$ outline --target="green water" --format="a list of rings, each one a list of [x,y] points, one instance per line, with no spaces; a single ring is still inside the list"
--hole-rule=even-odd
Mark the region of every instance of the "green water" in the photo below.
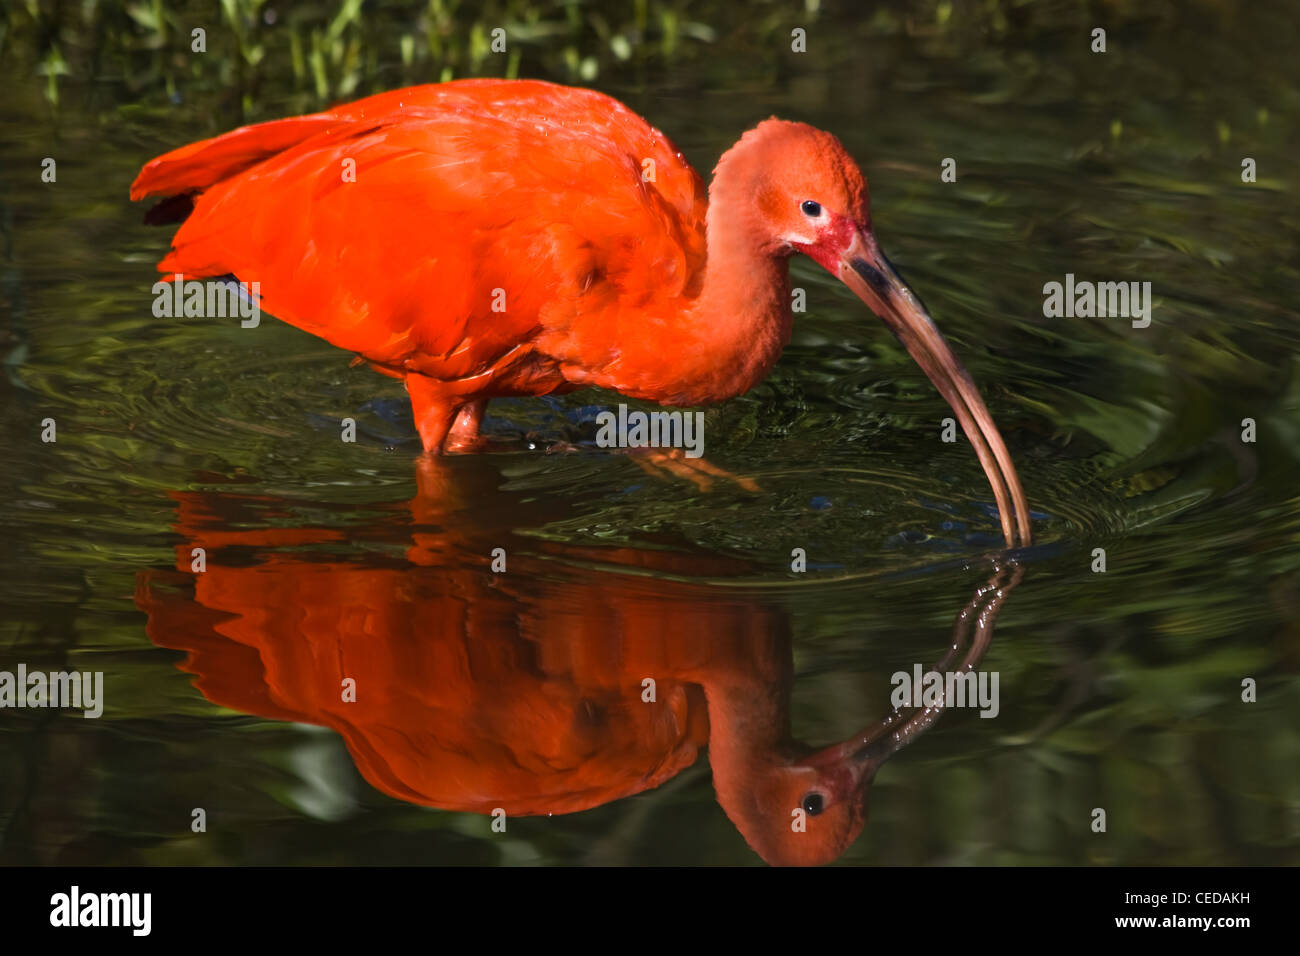
[[[204,16],[181,5],[165,41],[114,8],[90,4],[61,23],[12,10],[0,50],[1,430],[0,669],[104,671],[104,716],[52,710],[0,710],[0,863],[760,863],[715,800],[706,756],[660,787],[574,814],[514,818],[500,835],[485,816],[420,807],[371,787],[335,732],[213,704],[178,666],[186,656],[150,641],[140,596],[153,588],[192,609],[194,582],[174,570],[197,532],[178,526],[178,496],[197,503],[215,546],[208,575],[288,561],[302,575],[382,570],[395,593],[482,574],[491,548],[507,549],[517,576],[495,597],[473,585],[455,600],[527,619],[538,610],[616,631],[619,618],[596,593],[620,593],[634,566],[686,618],[742,607],[791,655],[793,736],[820,745],[841,739],[887,712],[890,674],[942,656],[954,617],[985,578],[1000,536],[987,485],[968,443],[939,440],[948,408],[901,348],[849,293],[807,260],[792,268],[809,301],[779,366],[759,388],[706,414],[707,460],[760,483],[756,494],[722,481],[706,493],[591,447],[593,412],[621,401],[609,392],[493,402],[486,427],[503,451],[446,461],[440,502],[416,513],[416,440],[401,384],[348,364],[349,355],[271,318],[252,331],[232,322],[154,318],[150,291],[169,233],[142,225],[126,191],[140,164],[162,151],[233,127],[440,75],[506,72],[598,86],[649,118],[704,172],[743,130],[773,113],[837,133],[867,171],[878,238],[972,371],[1009,445],[1035,514],[1036,544],[1019,557],[1026,576],[1003,605],[983,667],[1001,673],[998,719],[957,710],[884,766],[873,790],[871,820],[842,863],[1242,864],[1300,862],[1300,395],[1297,16],[1287,5],[1213,3],[1020,4],[887,2],[863,20],[845,3],[810,12],[763,6],[641,4],[647,29],[624,59],[615,6],[539,7],[517,61],[430,51],[421,12],[383,3],[339,27],[313,69],[311,35],[327,32],[334,7],[303,6],[255,29],[264,57],[251,67],[213,13],[207,60],[191,62],[183,39]],[[1150,281],[1155,305],[1147,329],[1120,318],[1044,318],[1042,285],[1070,274],[1095,281]],[[180,638],[226,626],[181,617]],[[338,441],[339,418],[358,421],[357,444]],[[790,29],[807,27],[809,52],[790,52]],[[1092,27],[1108,28],[1108,52],[1089,52]],[[303,533],[290,544],[269,544],[269,528]],[[793,548],[807,550],[808,572],[789,571]],[[942,158],[957,159],[957,182],[940,181]],[[207,833],[191,832],[193,807],[207,809]],[[43,158],[57,159],[57,182],[41,182]],[[577,442],[578,453],[543,454],[541,446]],[[1257,182],[1242,183],[1242,158],[1255,159]],[[1107,832],[1092,832],[1093,808],[1107,810]],[[1256,681],[1258,702],[1241,701],[1244,679]],[[43,419],[56,421],[57,442],[42,442]],[[307,50],[295,71],[291,27]]]

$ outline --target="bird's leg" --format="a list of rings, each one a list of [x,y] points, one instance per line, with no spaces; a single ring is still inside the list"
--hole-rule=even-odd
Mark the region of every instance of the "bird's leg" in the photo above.
[[[425,376],[413,373],[405,376],[405,383],[411,400],[414,421],[426,454],[440,454],[443,450],[443,446],[456,415],[457,406],[439,387],[440,383]]]
[[[762,490],[753,479],[733,474],[700,458],[694,459],[686,457],[681,448],[630,448],[620,450],[625,452],[646,472],[656,476],[665,473],[693,482],[701,492],[711,490],[714,478],[733,481],[744,490],[757,493]]]
[[[451,452],[466,452],[475,450],[484,446],[487,442],[479,434],[480,424],[488,399],[477,399],[460,406],[444,444],[444,450]]]

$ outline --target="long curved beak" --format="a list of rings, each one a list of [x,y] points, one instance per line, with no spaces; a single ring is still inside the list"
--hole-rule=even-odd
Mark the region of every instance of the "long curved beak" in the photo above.
[[[849,739],[814,752],[798,760],[797,764],[818,769],[840,800],[856,792],[863,800],[877,772],[888,759],[934,725],[950,704],[942,701],[904,710],[896,709]],[[971,599],[957,615],[953,626],[952,641],[946,654],[929,670],[946,674],[955,665],[955,673],[966,674],[975,671],[983,660],[993,638],[995,623],[1005,601],[1024,577],[1024,568],[1013,561],[1005,565],[997,565],[991,578],[975,590]]]
[[[949,404],[976,453],[991,486],[1008,549],[1031,544],[1031,519],[1025,495],[1007,448],[974,383],[932,321],[920,300],[905,284],[882,253],[871,233],[859,229],[840,260],[838,278],[886,323]]]
[[[816,768],[824,772],[835,770],[840,791],[846,794],[870,784],[882,764],[904,745],[888,732],[904,723],[901,715],[892,715],[864,730],[846,741],[823,748],[799,760],[798,765]]]

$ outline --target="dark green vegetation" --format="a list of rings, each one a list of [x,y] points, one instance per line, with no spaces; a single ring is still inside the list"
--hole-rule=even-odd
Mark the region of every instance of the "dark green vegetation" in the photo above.
[[[414,494],[412,433],[399,384],[348,365],[348,355],[269,318],[259,328],[152,317],[150,289],[166,233],[143,227],[126,191],[141,163],[166,149],[252,121],[312,110],[342,98],[455,75],[519,75],[594,85],[622,99],[666,132],[703,172],[744,129],[773,112],[834,130],[868,171],[880,241],[967,361],[1007,439],[1039,521],[1025,581],[1006,603],[986,666],[1001,671],[1001,717],[952,714],[880,773],[867,832],[843,859],[859,863],[1300,863],[1300,393],[1297,25],[1286,3],[885,2],[859,18],[855,4],[702,3],[177,3],[125,3],[9,4],[0,32],[0,344],[5,364],[0,383],[0,665],[106,671],[105,717],[0,710],[0,862],[748,862],[756,860],[713,800],[704,760],[660,790],[576,816],[517,820],[499,837],[484,818],[426,810],[381,796],[359,778],[337,736],[213,707],[147,638],[132,599],[139,571],[174,564],[172,489],[225,490],[289,501],[263,521],[351,530],[369,526]],[[708,414],[708,459],[761,482],[762,495],[654,481],[621,457],[514,452],[489,459],[499,479],[465,489],[468,513],[530,499],[529,522],[509,529],[511,546],[602,543],[719,553],[752,563],[746,589],[787,610],[796,643],[795,734],[828,743],[884,712],[891,672],[937,657],[996,540],[987,487],[967,443],[939,443],[946,406],[894,340],[838,285],[806,261],[793,268],[810,304],[775,375],[752,393]],[[1157,306],[1147,330],[1120,319],[1044,319],[1041,286],[1070,272],[1083,280],[1151,282]],[[590,438],[578,411],[619,399],[583,392],[558,403],[500,401],[490,428],[501,437]],[[359,562],[403,554],[409,534],[333,552]],[[337,419],[351,414],[364,426],[357,446],[337,441]],[[792,547],[808,549],[810,573],[787,572]],[[194,806],[209,809],[209,833],[188,832]],[[1091,808],[1108,809],[1108,834],[1089,831]],[[490,30],[507,28],[509,53],[490,53]],[[1240,703],[1244,677],[1259,681],[1259,704]],[[1089,52],[1094,26],[1108,29],[1108,53]],[[957,159],[958,182],[940,183],[941,158]],[[42,158],[57,158],[58,183],[41,183]],[[58,443],[40,443],[43,418],[58,420]],[[807,29],[808,53],[790,52],[793,28]],[[1257,160],[1258,182],[1241,183],[1242,158]],[[1108,572],[1091,574],[1092,549],[1106,549]],[[194,28],[205,28],[207,53],[189,52]],[[1242,418],[1257,422],[1257,443],[1241,442]],[[582,573],[556,563],[555,588]]]

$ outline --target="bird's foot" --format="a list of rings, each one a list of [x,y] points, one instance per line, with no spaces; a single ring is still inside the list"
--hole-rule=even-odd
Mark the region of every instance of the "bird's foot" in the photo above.
[[[657,476],[668,475],[691,482],[701,491],[710,491],[716,479],[732,481],[741,488],[752,493],[761,492],[761,488],[753,479],[735,474],[699,458],[688,458],[681,448],[626,448],[617,451],[628,455],[647,473]]]
[[[488,452],[502,443],[494,442],[488,437],[477,434],[471,436],[459,435],[452,431],[443,443],[443,452],[447,454],[470,454]]]
[[[688,458],[682,448],[609,448],[613,453],[627,455],[646,472],[657,477],[672,477],[689,481],[702,491],[711,491],[715,479],[731,481],[746,491],[757,493],[763,490],[753,479],[735,474],[699,458]],[[581,446],[564,440],[548,441],[544,449],[545,454],[572,453],[587,450]],[[531,449],[543,445],[543,440],[534,433],[530,433],[525,437]]]

